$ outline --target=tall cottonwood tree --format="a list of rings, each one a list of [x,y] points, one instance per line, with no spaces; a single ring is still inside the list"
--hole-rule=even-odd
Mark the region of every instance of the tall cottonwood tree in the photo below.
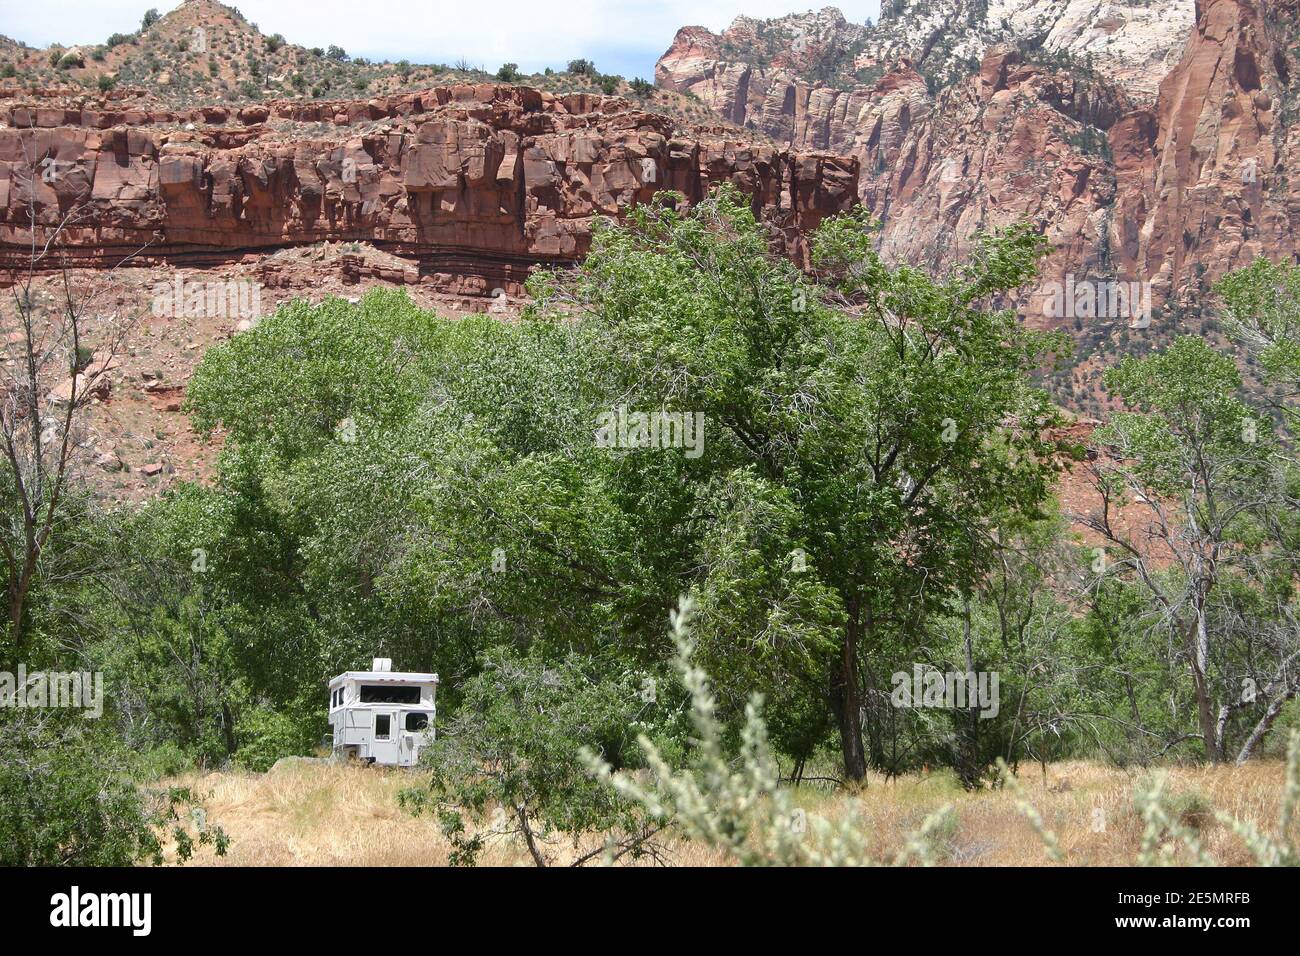
[[[688,566],[700,599],[701,647],[746,647],[760,618],[768,647],[795,645],[800,655],[821,657],[826,699],[838,726],[845,774],[860,781],[869,765],[862,725],[864,691],[888,682],[886,668],[904,658],[927,616],[953,606],[993,561],[992,528],[1006,514],[1034,515],[1049,494],[1051,455],[1044,433],[1054,418],[1045,395],[1030,385],[1030,375],[1057,339],[1025,329],[993,301],[1031,278],[1042,241],[1024,226],[980,239],[969,261],[944,278],[885,265],[873,249],[870,224],[863,215],[830,220],[818,232],[814,246],[819,278],[810,278],[769,253],[764,232],[741,197],[726,190],[686,212],[662,204],[635,210],[624,227],[600,229],[585,265],[561,281],[535,283],[541,313],[582,318],[596,353],[590,359],[611,403],[702,412],[708,425],[706,451],[687,473],[698,486],[724,490],[744,484],[744,500],[769,503]],[[705,504],[696,520],[736,514]]]
[[[1081,519],[1107,542],[1114,562],[1110,572],[1131,574],[1152,600],[1191,680],[1199,736],[1207,760],[1227,759],[1229,721],[1256,704],[1256,691],[1266,694],[1265,713],[1292,682],[1297,657],[1291,641],[1277,633],[1278,641],[1225,615],[1221,596],[1238,578],[1269,572],[1274,551],[1267,537],[1287,499],[1271,424],[1239,397],[1241,378],[1232,357],[1217,352],[1200,338],[1182,337],[1164,351],[1139,359],[1128,357],[1104,376],[1107,388],[1128,406],[1093,435],[1099,456],[1090,468],[1100,504]],[[1249,739],[1242,760],[1253,746]]]
[[[600,227],[586,262],[570,273],[535,278],[536,306],[517,323],[433,320],[399,296],[371,293],[356,309],[340,301],[293,305],[205,356],[188,390],[200,427],[226,427],[222,488],[236,521],[227,537],[204,544],[233,594],[304,596],[322,657],[408,634],[406,658],[458,667],[487,641],[562,656],[572,650],[652,667],[668,658],[662,622],[684,592],[696,597],[699,653],[715,675],[724,712],[738,719],[750,689],[762,689],[781,707],[781,736],[802,754],[837,726],[847,775],[860,780],[870,759],[863,733],[863,695],[913,660],[928,616],[957,608],[996,557],[994,528],[1009,515],[1035,516],[1050,492],[1049,403],[1028,381],[1053,339],[1024,329],[990,301],[1030,276],[1041,242],[1024,228],[985,239],[965,267],[944,279],[883,266],[863,218],[830,222],[818,236],[821,282],[775,254],[744,198],[726,190],[685,211],[658,204],[633,210],[624,224]],[[705,440],[696,448],[599,446],[600,420],[621,409],[703,415]],[[249,640],[272,658],[285,633],[278,629]],[[344,420],[356,425],[353,441],[338,438]]]
[[[1288,440],[1278,445],[1279,469],[1283,479],[1281,505],[1266,517],[1270,543],[1279,553],[1280,575],[1292,586],[1268,595],[1273,609],[1266,626],[1277,635],[1279,647],[1293,649],[1281,658],[1288,666],[1275,669],[1264,684],[1267,706],[1242,747],[1238,759],[1247,759],[1276,721],[1286,703],[1300,695],[1300,619],[1296,606],[1294,581],[1300,565],[1300,462],[1297,458],[1296,442],[1300,437],[1300,266],[1281,262],[1275,264],[1261,257],[1248,267],[1226,275],[1214,288],[1222,302],[1228,332],[1262,365],[1265,384],[1281,391],[1277,397],[1265,396],[1289,431]]]

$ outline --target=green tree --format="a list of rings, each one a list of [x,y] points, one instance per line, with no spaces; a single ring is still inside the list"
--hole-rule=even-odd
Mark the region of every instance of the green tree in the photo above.
[[[1041,434],[1052,418],[1045,397],[1027,381],[1050,339],[1021,329],[1011,314],[982,304],[1029,274],[1040,243],[1024,229],[986,240],[968,267],[947,280],[882,266],[860,219],[830,223],[817,241],[825,286],[775,255],[743,197],[727,190],[683,212],[662,204],[633,210],[626,225],[601,227],[580,270],[533,281],[538,304],[515,324],[480,316],[452,323],[429,317],[400,295],[372,293],[359,306],[294,304],[206,356],[188,390],[198,427],[227,429],[220,491],[234,520],[211,544],[221,558],[221,584],[258,636],[239,640],[273,663],[277,620],[310,651],[260,670],[249,692],[272,693],[276,684],[300,687],[303,705],[325,671],[387,650],[417,666],[470,675],[483,648],[505,644],[549,659],[612,652],[631,666],[661,666],[668,652],[660,622],[684,591],[698,598],[700,655],[717,672],[726,717],[739,720],[749,688],[760,688],[785,705],[775,727],[800,762],[823,737],[827,713],[836,715],[847,772],[859,778],[867,765],[861,723],[865,688],[878,688],[924,636],[923,622],[958,606],[992,561],[991,530],[1010,515],[1033,515],[1047,496],[1051,450]],[[678,448],[602,447],[595,426],[622,408],[677,414]],[[686,422],[705,429],[686,447]]]
[[[131,778],[128,757],[110,735],[80,717],[4,709],[0,713],[0,730],[6,743],[0,765],[0,866],[128,866],[140,863],[163,864],[163,835],[172,837],[180,862],[190,858],[197,845],[212,845],[219,856],[225,853],[228,841],[221,828],[208,825],[200,803],[188,789],[142,786]]]
[[[867,767],[861,723],[864,687],[881,686],[880,666],[919,634],[920,623],[974,585],[992,558],[988,531],[1006,513],[1034,514],[1048,495],[1049,456],[1042,432],[1053,418],[1045,396],[1028,381],[1051,339],[1022,329],[1011,312],[984,305],[1031,276],[1042,241],[1023,228],[983,240],[973,261],[944,280],[885,266],[874,252],[864,218],[829,220],[816,237],[816,259],[826,285],[814,285],[787,262],[774,260],[746,202],[726,191],[684,213],[663,204],[634,210],[625,228],[600,230],[584,267],[563,282],[533,284],[543,312],[584,315],[605,393],[632,407],[698,410],[712,429],[702,458],[688,464],[695,495],[665,489],[661,511],[691,515],[703,548],[732,519],[779,520],[761,559],[740,570],[726,550],[693,563],[700,600],[701,654],[759,643],[758,655],[725,653],[742,674],[754,659],[831,658],[829,698],[839,726],[845,772],[859,780]],[[767,617],[766,628],[716,602],[744,591],[744,609]],[[755,528],[732,534],[730,548],[746,548]],[[761,511],[735,510],[735,501],[765,504]],[[763,575],[780,579],[776,588],[758,582]]]
[[[1285,481],[1277,466],[1276,439],[1268,421],[1239,397],[1240,377],[1232,357],[1217,353],[1202,338],[1180,337],[1167,349],[1140,359],[1128,357],[1105,374],[1105,386],[1128,406],[1093,435],[1099,454],[1091,473],[1101,504],[1084,521],[1108,543],[1110,553],[1097,552],[1098,572],[1132,574],[1157,607],[1191,678],[1199,737],[1208,760],[1225,760],[1231,720],[1255,708],[1261,690],[1271,704],[1278,693],[1295,692],[1288,676],[1296,659],[1285,636],[1242,627],[1240,613],[1223,604],[1246,574],[1265,586],[1276,573],[1266,541],[1286,500]],[[1117,510],[1132,501],[1146,520],[1135,526],[1117,520]]]
[[[1260,257],[1250,267],[1228,274],[1214,288],[1223,302],[1227,330],[1258,359],[1270,382],[1283,388],[1281,407],[1294,426],[1297,422],[1296,399],[1300,399],[1300,267],[1283,262],[1275,264]]]

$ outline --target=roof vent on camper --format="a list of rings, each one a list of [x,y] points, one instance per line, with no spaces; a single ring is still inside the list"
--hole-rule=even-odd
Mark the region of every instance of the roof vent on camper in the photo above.
[[[374,658],[372,662],[372,670],[375,672],[389,672],[392,668],[392,660],[388,658]]]

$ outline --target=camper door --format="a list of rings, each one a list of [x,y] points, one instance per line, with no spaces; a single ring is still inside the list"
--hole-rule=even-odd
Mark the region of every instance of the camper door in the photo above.
[[[399,712],[397,708],[374,708],[374,727],[370,755],[377,764],[399,764]]]

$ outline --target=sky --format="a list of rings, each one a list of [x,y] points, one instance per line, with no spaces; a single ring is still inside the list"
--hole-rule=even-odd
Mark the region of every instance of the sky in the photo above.
[[[530,0],[235,0],[234,5],[265,34],[282,33],[289,41],[308,47],[340,45],[351,55],[390,61],[405,59],[418,63],[454,63],[460,60],[495,71],[503,62],[515,62],[526,72],[538,72],[548,66],[561,69],[569,60],[581,57],[593,60],[600,71],[653,79],[653,66],[682,25],[701,25],[720,32],[739,14],[767,18],[827,5],[837,6],[849,21],[863,22],[878,15],[879,0],[812,1],[806,0],[565,0],[561,4]],[[165,0],[0,0],[0,33],[35,46],[102,43],[113,32],[134,32],[150,5],[165,13],[180,4]]]

